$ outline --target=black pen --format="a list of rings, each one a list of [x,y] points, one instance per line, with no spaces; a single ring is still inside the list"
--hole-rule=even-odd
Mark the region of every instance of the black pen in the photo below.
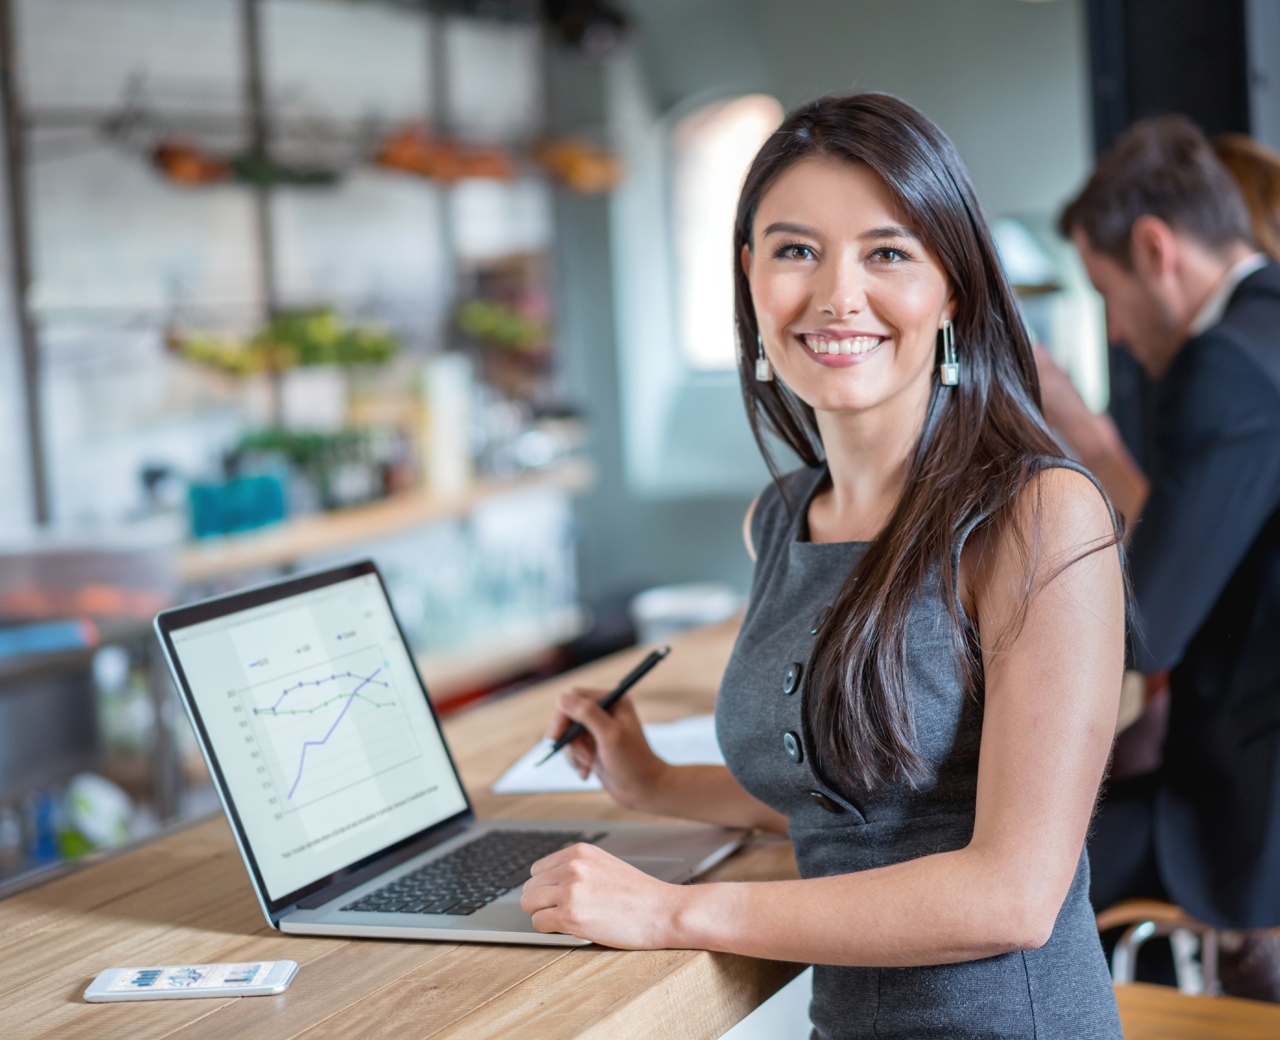
[[[670,646],[664,646],[648,654],[611,692],[598,702],[600,708],[608,712],[633,686],[670,653]],[[537,763],[539,767],[585,732],[585,727],[580,723],[574,721],[555,742],[545,757]]]

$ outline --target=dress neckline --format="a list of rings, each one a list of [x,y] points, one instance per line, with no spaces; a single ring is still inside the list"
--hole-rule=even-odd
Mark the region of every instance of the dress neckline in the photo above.
[[[824,462],[820,468],[816,479],[803,498],[798,511],[796,532],[791,544],[817,546],[841,546],[864,547],[870,543],[865,541],[815,542],[811,540],[808,515],[810,506],[819,492],[831,482],[828,464]]]

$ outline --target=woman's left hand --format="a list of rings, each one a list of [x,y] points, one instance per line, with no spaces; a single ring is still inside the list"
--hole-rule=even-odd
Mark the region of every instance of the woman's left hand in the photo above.
[[[558,851],[534,863],[530,880],[525,883],[521,904],[539,931],[566,933],[619,949],[660,949],[673,947],[674,925],[682,898],[689,890],[656,879],[594,845],[581,843]]]

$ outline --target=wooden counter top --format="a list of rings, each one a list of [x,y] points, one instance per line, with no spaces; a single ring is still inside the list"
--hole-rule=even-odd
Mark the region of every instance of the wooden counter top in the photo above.
[[[596,946],[571,948],[289,937],[267,928],[226,823],[219,818],[0,902],[0,1031],[7,1040],[22,1038],[245,1038],[438,1038],[550,1040],[558,1037],[716,1038],[800,971],[801,966],[695,951],[620,952]],[[574,683],[610,687],[644,654],[636,648],[447,721],[445,728],[479,816],[617,818],[626,815],[601,794],[490,795],[489,785],[543,733],[556,694]],[[302,968],[288,991],[279,996],[88,1005],[81,993],[103,967],[269,959],[295,959]],[[737,626],[731,623],[700,630],[675,643],[671,659],[633,694],[646,722],[710,712]],[[711,873],[710,878],[759,879],[797,876],[788,843],[760,839]]]
[[[266,927],[227,825],[218,818],[0,902],[0,1033],[6,1040],[201,1039],[414,1040],[523,1040],[667,1038],[706,1040],[719,1036],[797,974],[802,966],[696,951],[621,952],[595,946],[572,948],[286,937]],[[478,813],[482,816],[616,818],[627,816],[601,794],[490,795],[488,786],[543,733],[555,695],[572,683],[610,687],[644,654],[636,648],[449,720],[445,727]],[[302,969],[283,996],[91,1005],[81,995],[97,972],[107,967],[285,958],[297,960]],[[1244,1040],[1280,1036],[1280,1007],[1226,998],[1186,997],[1167,987],[1132,985],[1117,990],[1125,1035],[1133,1040]],[[645,721],[665,721],[710,711],[735,632],[735,622],[703,629],[675,642],[672,657],[633,693]],[[762,880],[797,876],[789,843],[759,839],[708,875],[708,879]]]

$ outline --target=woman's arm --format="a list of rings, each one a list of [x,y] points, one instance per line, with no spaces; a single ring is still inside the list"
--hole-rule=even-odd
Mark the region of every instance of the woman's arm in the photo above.
[[[970,597],[984,639],[985,705],[974,834],[965,848],[853,874],[811,880],[674,886],[656,880],[592,846],[576,845],[537,862],[521,902],[540,930],[561,931],[624,948],[706,948],[775,959],[871,966],[909,966],[968,960],[1041,945],[1048,939],[1075,872],[1114,731],[1123,663],[1123,600],[1118,553],[1108,548],[1080,558],[1033,593],[1019,627],[1025,572],[1017,531],[969,556]],[[1112,534],[1106,506],[1086,478],[1068,470],[1043,473],[1025,497],[1021,525],[1026,544],[1039,546],[1037,569],[1042,578]],[[1039,543],[1030,538],[1035,491],[1043,500]]]
[[[637,811],[786,834],[788,819],[748,794],[725,767],[712,765],[670,766],[651,751],[632,703],[624,698],[610,715],[597,706],[604,692],[578,689],[560,697],[548,736],[554,740],[574,721],[580,722],[588,731],[564,752],[584,779],[594,769],[606,790],[622,806]],[[754,562],[756,555],[751,538],[751,521],[760,496],[751,502],[744,518],[743,535],[748,553]]]
[[[565,750],[577,771],[584,777],[594,770],[606,791],[623,807],[647,813],[781,833],[787,831],[787,818],[751,796],[724,766],[706,765],[672,766],[656,755],[649,746],[630,698],[624,698],[608,713],[597,705],[605,691],[576,689],[558,697],[558,712],[547,735],[554,739],[574,721],[581,722],[588,731]]]

